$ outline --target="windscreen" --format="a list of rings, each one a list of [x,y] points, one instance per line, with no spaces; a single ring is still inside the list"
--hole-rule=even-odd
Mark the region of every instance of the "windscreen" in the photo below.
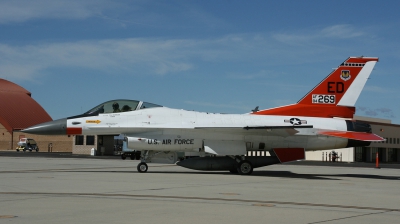
[[[97,106],[85,113],[85,115],[95,116],[96,115],[106,113],[118,113],[132,111],[136,110],[137,107],[139,103],[139,101],[131,100],[111,100],[113,101],[108,101]]]

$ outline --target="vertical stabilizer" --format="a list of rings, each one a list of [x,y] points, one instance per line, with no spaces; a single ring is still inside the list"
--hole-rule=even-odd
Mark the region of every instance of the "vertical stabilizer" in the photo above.
[[[300,100],[296,104],[255,112],[252,114],[277,115],[291,115],[304,116],[327,117],[337,117],[352,118],[355,112],[354,106],[372,71],[379,58],[374,57],[351,57],[346,60]]]
[[[319,104],[347,106],[354,106],[358,98],[378,59],[379,58],[350,57],[337,68],[300,100],[297,104],[308,104],[315,105]]]

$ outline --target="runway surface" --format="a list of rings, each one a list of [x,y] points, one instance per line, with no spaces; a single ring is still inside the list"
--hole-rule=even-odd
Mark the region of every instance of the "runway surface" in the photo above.
[[[95,159],[84,157],[43,157],[33,154],[0,156],[0,223],[203,223],[376,223],[400,223],[400,174],[398,169],[357,167],[294,165],[275,165],[256,169],[251,176],[234,175],[227,172],[202,172],[190,170],[173,165],[150,164],[148,173],[140,173],[136,171],[137,160]]]

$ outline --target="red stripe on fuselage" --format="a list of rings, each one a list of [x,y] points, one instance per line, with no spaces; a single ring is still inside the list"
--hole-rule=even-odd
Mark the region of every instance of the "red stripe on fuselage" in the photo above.
[[[75,127],[71,128],[73,127],[68,127],[67,130],[67,135],[81,135],[82,133],[82,128],[80,127]]]

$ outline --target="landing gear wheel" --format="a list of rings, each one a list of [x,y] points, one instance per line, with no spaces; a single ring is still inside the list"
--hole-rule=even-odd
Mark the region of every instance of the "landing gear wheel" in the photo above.
[[[245,160],[241,161],[238,165],[237,170],[240,175],[249,175],[251,174],[253,170],[253,166],[252,165],[249,161]]]
[[[132,160],[136,159],[135,158],[135,153],[131,153],[130,158]]]
[[[144,162],[142,162],[138,164],[137,168],[138,172],[142,173],[147,172],[148,168],[148,165]]]
[[[121,157],[122,160],[125,160],[126,159],[126,155],[124,154],[122,154]]]

